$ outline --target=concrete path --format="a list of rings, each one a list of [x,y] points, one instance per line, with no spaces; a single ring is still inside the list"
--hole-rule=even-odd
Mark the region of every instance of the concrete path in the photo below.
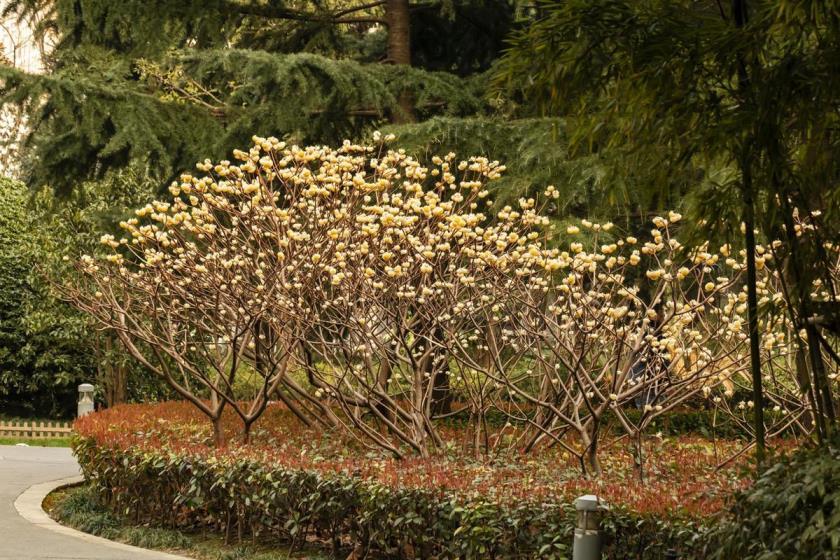
[[[28,560],[41,559],[64,560],[186,560],[182,557],[146,550],[102,539],[61,526],[49,519],[40,507],[44,497],[54,488],[79,478],[79,467],[68,448],[53,448],[0,446],[0,560]]]

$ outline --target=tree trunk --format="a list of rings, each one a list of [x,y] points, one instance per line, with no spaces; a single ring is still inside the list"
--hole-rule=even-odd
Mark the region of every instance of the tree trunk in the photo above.
[[[747,297],[751,376],[753,387],[754,415],[754,426],[756,442],[756,457],[759,464],[763,462],[766,451],[764,417],[763,387],[760,358],[760,337],[758,321],[757,285],[755,254],[756,256],[755,225],[755,212],[750,163],[744,162],[742,168],[745,238],[745,243],[747,267]]]
[[[832,434],[836,418],[835,407],[831,390],[824,363],[818,334],[817,327],[809,322],[810,314],[804,317],[805,321],[805,327],[811,365],[821,408],[820,412],[825,418],[825,439],[830,441]]]
[[[452,398],[450,382],[450,373],[448,363],[436,371],[434,375],[432,393],[432,415],[443,415],[451,413],[452,409]]]
[[[385,4],[386,18],[388,29],[388,36],[387,53],[389,61],[395,64],[400,64],[411,65],[410,30],[410,23],[409,0],[386,0]]]
[[[443,348],[439,348],[432,353],[427,365],[432,378],[431,411],[432,415],[438,415],[447,414],[452,411],[452,402],[453,398],[451,389],[450,370],[447,353]],[[436,327],[434,331],[434,344],[441,343],[445,335],[441,327]],[[440,362],[440,366],[436,365]]]
[[[758,312],[756,278],[755,206],[752,176],[752,159],[750,153],[751,138],[746,138],[744,151],[740,158],[742,181],[743,219],[745,227],[745,243],[747,267],[747,299],[751,374],[753,386],[754,416],[754,426],[756,441],[756,458],[760,466],[766,454],[763,393],[760,358],[760,335],[758,325]],[[743,52],[738,52],[738,84],[742,103],[746,103],[750,96],[750,78]],[[732,10],[735,26],[740,29],[746,26],[748,19],[746,0],[732,0]]]
[[[126,402],[126,389],[127,377],[125,365],[115,365],[109,369],[109,374],[110,382],[106,396],[106,404],[108,408]]]
[[[409,0],[385,0],[386,21],[388,29],[387,52],[388,61],[393,64],[411,66],[410,17]],[[415,118],[414,112],[413,97],[410,91],[406,90],[399,93],[398,100],[399,109],[392,117],[395,123],[413,122]]]
[[[377,374],[377,389],[382,395],[387,395],[392,373],[392,368],[390,360],[390,354],[386,348],[386,356],[381,360]],[[386,399],[377,397],[374,394],[373,404],[386,420],[390,421],[394,421],[396,417],[396,413]]]
[[[224,430],[222,424],[222,419],[220,413],[219,416],[215,418],[212,418],[214,444],[216,448],[220,448],[224,447],[225,443],[225,439]]]
[[[598,449],[599,428],[600,420],[593,417],[591,421],[591,426],[588,434],[584,441],[587,463],[590,470],[590,475],[596,478],[600,478],[603,473],[597,453]]]
[[[109,336],[105,336],[97,341],[96,348],[99,376],[101,382],[104,390],[105,403],[108,408],[125,402],[126,398],[127,373],[124,365],[118,364],[114,364],[113,343],[113,339]],[[103,349],[100,349],[99,340],[102,342]]]
[[[828,439],[834,419],[834,406],[830,388],[825,369],[816,328],[808,319],[812,316],[811,287],[811,275],[808,274],[793,219],[794,211],[780,182],[776,177],[774,185],[776,191],[781,193],[781,203],[786,237],[789,253],[789,269],[794,290],[788,290],[788,308],[791,319],[797,330],[804,329],[806,333],[808,357],[810,364],[810,376],[805,361],[803,345],[801,339],[797,339],[797,371],[800,377],[806,384],[807,392],[813,411],[813,419],[819,442],[823,443]]]
[[[820,444],[822,441],[824,430],[819,423],[822,419],[817,413],[819,409],[817,402],[817,397],[810,377],[810,373],[808,369],[807,360],[801,338],[797,342],[795,358],[796,378],[798,386],[801,392],[807,396],[811,409],[804,411],[802,422],[806,429],[811,430],[816,430]]]

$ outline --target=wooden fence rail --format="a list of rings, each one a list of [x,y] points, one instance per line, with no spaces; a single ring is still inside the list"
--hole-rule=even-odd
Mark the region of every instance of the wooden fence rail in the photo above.
[[[53,438],[68,437],[72,434],[72,429],[69,422],[60,422],[10,421],[0,421],[0,437],[43,438]]]

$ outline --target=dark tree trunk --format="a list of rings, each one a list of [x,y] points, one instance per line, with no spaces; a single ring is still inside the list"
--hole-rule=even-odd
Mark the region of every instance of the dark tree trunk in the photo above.
[[[400,64],[411,65],[410,24],[409,0],[386,0],[385,5],[386,15],[386,19],[388,27],[388,36],[387,53],[389,61],[394,64]]]
[[[755,254],[756,254],[755,225],[755,210],[754,189],[752,178],[751,138],[744,138],[745,147],[740,159],[742,182],[743,220],[745,228],[745,241],[747,272],[747,301],[751,374],[753,386],[754,416],[754,426],[756,442],[756,457],[759,464],[763,462],[766,452],[763,387],[760,358],[760,336],[758,322],[757,286]],[[750,98],[750,79],[745,58],[742,53],[738,53],[738,80],[742,103],[748,103]],[[733,19],[737,28],[742,28],[746,26],[748,19],[746,0],[732,0]]]
[[[105,336],[100,339],[103,349],[97,341],[96,348],[98,363],[99,378],[103,387],[106,407],[111,407],[126,402],[127,384],[127,374],[126,367],[122,364],[116,362],[120,361],[114,359],[113,348],[113,339],[109,336]]]
[[[598,456],[598,443],[600,424],[600,419],[596,417],[592,417],[589,438],[585,451],[587,459],[587,463],[590,470],[590,475],[596,478],[600,478],[603,473]]]
[[[450,383],[450,373],[448,365],[445,365],[435,372],[434,376],[432,392],[432,415],[449,414],[452,410],[452,397]]]
[[[126,397],[127,373],[124,365],[116,365],[111,367],[109,376],[110,382],[106,396],[106,406],[111,407],[126,402]]]
[[[801,340],[798,344],[797,361],[798,372],[803,371],[798,377],[805,381],[809,399],[814,411],[814,422],[820,444],[827,440],[835,419],[834,403],[822,356],[817,329],[809,320],[813,315],[812,303],[810,294],[811,290],[812,276],[807,269],[806,261],[796,232],[793,217],[794,212],[782,183],[779,179],[775,178],[774,182],[775,190],[781,193],[781,203],[785,229],[785,234],[789,252],[789,269],[794,290],[788,290],[788,307],[791,318],[797,330],[804,329],[806,333],[808,358],[810,365],[810,376],[804,359]]]
[[[386,349],[386,357],[379,363],[379,370],[377,374],[377,388],[383,394],[387,395],[392,373],[391,363],[389,362],[390,354]],[[392,421],[397,417],[393,409],[385,399],[379,398],[375,398],[374,405],[386,420]]]
[[[754,426],[756,442],[756,456],[759,463],[763,461],[766,451],[764,417],[763,387],[760,358],[760,336],[758,323],[757,282],[755,255],[756,255],[755,224],[755,212],[750,164],[746,162],[742,167],[745,238],[747,273],[747,302],[751,374],[753,386],[754,416]]]
[[[386,19],[388,30],[387,53],[388,61],[393,64],[411,66],[410,19],[409,0],[385,0]],[[415,118],[414,114],[413,97],[410,91],[406,90],[399,93],[399,110],[393,116],[393,121],[397,123],[413,122]]]
[[[428,372],[432,374],[431,415],[449,414],[452,410],[452,396],[449,365],[447,353],[440,344],[441,347],[432,353],[431,358],[427,364]],[[435,344],[441,343],[445,334],[440,327],[436,327],[433,334]],[[438,368],[438,362],[441,362]]]
[[[213,438],[215,447],[220,448],[224,447],[225,443],[225,438],[221,415],[220,413],[218,418],[212,418],[213,434]]]

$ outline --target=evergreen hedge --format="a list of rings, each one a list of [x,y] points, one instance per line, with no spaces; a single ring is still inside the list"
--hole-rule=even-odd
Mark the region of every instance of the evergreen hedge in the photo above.
[[[836,438],[824,446],[805,450],[781,458],[765,468],[754,485],[733,497],[728,516],[703,537],[710,549],[709,560],[727,560],[734,557],[743,560],[775,560],[788,559],[833,560],[840,558],[840,439]]]
[[[350,473],[321,473],[284,465],[243,453],[241,447],[210,453],[205,449],[123,446],[115,429],[110,434],[78,435],[73,447],[87,479],[106,505],[140,523],[189,530],[212,530],[232,540],[249,538],[272,542],[281,540],[293,549],[304,542],[320,541],[336,555],[352,550],[360,557],[407,559],[458,559],[569,558],[575,521],[573,505],[549,499],[506,501],[479,495],[465,495],[433,487],[423,488],[394,487]],[[607,544],[606,557],[653,560],[664,557],[669,549],[677,550],[681,559],[698,558],[695,523],[636,514],[615,507],[604,523]]]

